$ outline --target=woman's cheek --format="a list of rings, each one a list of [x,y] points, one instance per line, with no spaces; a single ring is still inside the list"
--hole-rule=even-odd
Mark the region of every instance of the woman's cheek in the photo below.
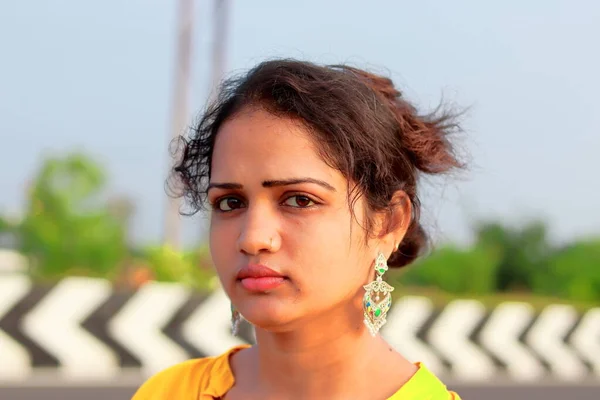
[[[226,274],[227,270],[235,268],[233,261],[233,259],[237,253],[235,241],[236,239],[234,228],[231,224],[224,224],[218,221],[212,223],[210,230],[210,248],[213,262],[218,274],[222,276]]]

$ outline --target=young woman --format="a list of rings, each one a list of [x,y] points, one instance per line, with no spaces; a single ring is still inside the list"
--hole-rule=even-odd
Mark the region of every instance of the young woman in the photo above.
[[[134,400],[161,399],[248,399],[363,399],[440,400],[459,399],[422,364],[410,362],[390,347],[378,333],[391,306],[391,287],[383,280],[388,267],[404,267],[417,258],[427,241],[419,220],[418,182],[420,175],[442,173],[459,166],[447,136],[457,128],[452,115],[422,116],[395,88],[389,79],[347,66],[323,66],[292,60],[277,60],[262,63],[242,77],[225,83],[217,101],[208,110],[189,138],[185,139],[182,156],[174,169],[176,178],[184,185],[183,194],[195,211],[207,204],[211,205],[210,250],[221,284],[232,302],[234,327],[241,316],[255,326],[257,345],[234,348],[220,356],[193,360],[174,366],[150,378],[136,393]]]

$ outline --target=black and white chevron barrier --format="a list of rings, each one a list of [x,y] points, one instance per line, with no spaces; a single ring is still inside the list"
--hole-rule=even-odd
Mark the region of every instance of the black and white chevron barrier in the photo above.
[[[112,381],[125,371],[132,371],[142,377],[189,358],[216,355],[237,344],[254,341],[253,331],[249,325],[243,325],[239,338],[231,336],[229,322],[229,301],[221,290],[207,297],[191,292],[179,284],[151,283],[134,292],[116,291],[107,281],[87,278],[67,278],[50,287],[34,285],[24,275],[0,275],[0,382],[15,382],[30,379],[41,372],[55,374],[58,381]],[[486,309],[480,302],[473,300],[456,300],[437,310],[427,298],[405,296],[394,302],[382,334],[392,345],[410,359],[423,361],[431,369],[442,377],[462,381],[490,382],[500,377],[516,381],[600,381],[600,308],[592,309],[581,315],[568,305],[552,305],[537,313],[527,303],[503,303],[493,309]]]

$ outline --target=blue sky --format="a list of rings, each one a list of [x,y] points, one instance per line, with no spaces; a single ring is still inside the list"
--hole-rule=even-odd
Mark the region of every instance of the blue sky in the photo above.
[[[232,0],[227,60],[229,71],[241,71],[268,57],[289,56],[327,63],[347,62],[391,75],[408,97],[426,108],[435,105],[441,97],[471,108],[466,124],[467,135],[462,142],[472,158],[471,169],[459,179],[436,182],[423,198],[425,222],[437,240],[467,241],[470,222],[482,218],[499,218],[513,224],[537,216],[549,220],[553,238],[561,241],[600,232],[599,133],[600,53],[597,49],[600,36],[600,3],[591,1],[526,1],[484,2],[472,0],[403,2],[390,0],[375,2],[306,0],[301,2]],[[111,181],[109,192],[129,194],[137,203],[134,238],[150,242],[160,238],[164,201],[163,182],[165,175],[175,41],[175,0],[84,1],[68,0],[22,0],[0,4],[0,183],[0,211],[18,213],[22,204],[25,184],[44,156],[83,148],[108,167]],[[196,0],[191,121],[204,104],[208,92],[212,2]],[[195,241],[203,219],[186,221],[186,242]]]

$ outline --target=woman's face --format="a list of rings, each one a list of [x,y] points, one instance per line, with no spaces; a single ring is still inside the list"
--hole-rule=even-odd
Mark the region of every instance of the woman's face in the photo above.
[[[355,218],[350,212],[348,198],[348,180],[338,171],[328,166],[319,156],[305,128],[293,120],[276,117],[264,111],[254,109],[242,112],[223,124],[216,138],[208,199],[213,207],[210,230],[210,249],[221,283],[235,306],[247,320],[259,327],[276,331],[288,330],[310,318],[325,316],[328,311],[359,308],[364,291],[362,286],[368,282],[378,249],[376,240],[365,240],[364,221],[364,204],[361,198],[354,204]]]

